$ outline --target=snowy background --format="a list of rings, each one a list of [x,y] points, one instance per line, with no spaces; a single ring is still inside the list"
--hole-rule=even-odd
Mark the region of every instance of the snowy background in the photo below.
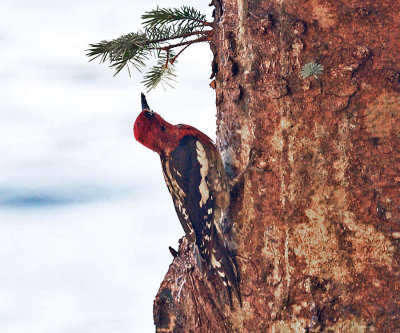
[[[115,77],[106,64],[90,63],[85,55],[88,44],[138,30],[141,14],[150,9],[188,4],[183,1],[150,1],[60,0],[12,1],[2,0],[0,4],[0,308],[0,333],[75,333],[104,332],[111,333],[154,332],[152,316],[152,302],[172,258],[168,250],[169,245],[176,248],[183,231],[177,218],[163,179],[158,156],[133,140],[132,127],[140,108],[141,77],[135,74],[131,79],[125,70]],[[181,57],[178,66],[179,79],[174,90],[163,91],[161,87],[147,95],[150,106],[172,123],[186,123],[194,125],[211,136],[215,136],[215,116],[214,93],[208,86],[212,55],[207,44],[191,46]],[[210,16],[211,10],[204,1],[194,0],[189,3]]]

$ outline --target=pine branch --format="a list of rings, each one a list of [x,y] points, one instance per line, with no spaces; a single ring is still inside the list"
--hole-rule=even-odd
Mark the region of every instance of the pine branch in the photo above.
[[[111,41],[102,41],[96,44],[91,44],[87,54],[87,56],[91,58],[90,61],[94,60],[100,57],[100,63],[108,61],[110,62],[110,66],[116,70],[115,75],[117,74],[129,63],[138,70],[145,65],[144,60],[148,58],[149,48],[148,50],[149,41],[144,33],[138,32],[140,33],[131,33],[120,37]]]
[[[165,90],[165,85],[170,86],[168,87],[173,87],[171,83],[176,81],[175,79],[176,77],[174,65],[177,62],[173,63],[169,61],[170,58],[174,59],[175,55],[172,51],[168,50],[168,51],[161,54],[160,55],[157,62],[157,65],[154,66],[144,75],[142,83],[144,84],[148,93],[152,89],[157,87],[160,83]]]
[[[161,48],[162,50],[166,50],[167,51],[173,48],[179,47],[181,46],[185,46],[184,50],[185,49],[189,46],[195,43],[197,43],[209,40],[209,38],[208,36],[204,36],[194,40],[190,40],[189,42],[183,42],[175,44],[172,44]],[[181,53],[180,51],[178,54],[178,56],[180,52]]]
[[[206,35],[209,36],[211,31],[213,30],[209,30],[205,31],[197,31],[189,32],[185,34],[179,36],[173,37],[169,37],[157,39],[153,39],[149,40],[149,45],[153,45],[158,44],[165,42],[168,42],[175,39],[182,38],[182,40],[187,40],[188,37],[197,36],[202,36]],[[192,41],[188,40],[187,43],[189,43]]]
[[[179,55],[191,45],[193,44],[188,44],[180,50],[171,60],[170,63],[173,64],[174,64]]]
[[[110,67],[115,69],[115,76],[126,66],[130,75],[130,65],[140,72],[145,65],[145,61],[152,56],[158,59],[157,65],[148,71],[144,77],[143,82],[148,90],[152,89],[161,83],[162,87],[165,84],[171,86],[170,81],[173,81],[176,76],[172,67],[178,56],[189,46],[196,43],[210,40],[212,30],[206,28],[213,26],[212,24],[206,21],[206,16],[194,8],[186,6],[179,8],[174,8],[158,9],[147,12],[142,16],[144,29],[144,32],[131,33],[110,41],[104,41],[94,44],[90,44],[87,55],[91,61],[100,57],[100,63],[109,61]],[[176,54],[171,52],[175,47],[181,50]]]
[[[195,31],[199,34],[205,33],[204,28],[213,25],[206,21],[206,16],[194,8],[186,6],[182,6],[181,8],[167,8],[154,10],[147,12],[142,16],[144,29],[148,38],[157,40],[164,39],[173,39],[182,38],[182,41],[185,40],[185,36],[194,32]]]
[[[192,7],[184,6],[180,7],[182,8],[159,8],[145,13],[142,17],[145,30],[148,30],[163,26],[166,26],[166,24],[176,24],[180,27],[190,27],[194,28],[204,26],[212,26],[212,24],[206,21],[206,16],[199,11]]]
[[[188,37],[196,35],[201,35],[208,34],[211,30],[204,30],[198,27],[198,30],[186,29],[177,29],[172,26],[168,27],[162,27],[159,29],[150,30],[146,30],[147,38],[153,42],[163,42],[171,40],[180,38],[184,40]]]
[[[189,43],[180,43],[172,45],[167,46],[162,49],[166,51],[165,57],[160,54],[157,65],[155,66],[144,76],[144,80],[142,82],[145,86],[148,92],[152,89],[157,87],[157,85],[161,83],[161,84],[165,90],[164,84],[169,86],[173,88],[173,87],[170,81],[176,82],[176,77],[174,65],[176,64],[178,56],[187,48],[195,43],[201,42],[207,40],[209,37],[204,37],[193,40]],[[180,46],[185,46],[175,55],[171,50],[171,48],[179,47]]]

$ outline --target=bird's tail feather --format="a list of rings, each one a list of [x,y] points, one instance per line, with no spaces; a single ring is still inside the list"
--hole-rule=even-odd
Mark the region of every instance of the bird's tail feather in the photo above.
[[[233,290],[238,300],[241,308],[242,307],[242,303],[240,291],[239,286],[239,280],[237,271],[232,259],[228,253],[225,247],[224,241],[222,237],[219,233],[214,230],[214,239],[212,251],[211,256],[211,264],[214,269],[222,281],[227,290],[231,305],[232,301],[231,291]]]

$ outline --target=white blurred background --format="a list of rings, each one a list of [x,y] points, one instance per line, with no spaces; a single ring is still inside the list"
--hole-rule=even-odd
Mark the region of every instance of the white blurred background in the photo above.
[[[140,108],[141,77],[135,71],[131,79],[125,69],[114,78],[112,69],[96,61],[89,63],[85,54],[89,44],[139,30],[140,14],[157,7],[191,5],[208,14],[210,20],[211,9],[205,1],[146,1],[64,0],[4,1],[0,3],[0,303],[0,333],[10,333],[153,332],[152,306],[154,297],[172,259],[167,246],[178,247],[178,240],[183,233],[163,179],[158,156],[133,140],[132,127]],[[195,126],[214,139],[215,135],[215,107],[213,90],[208,87],[212,55],[207,44],[190,46],[182,55],[177,66],[179,77],[174,89],[164,90],[160,87],[147,95],[150,107],[173,123],[187,123]]]

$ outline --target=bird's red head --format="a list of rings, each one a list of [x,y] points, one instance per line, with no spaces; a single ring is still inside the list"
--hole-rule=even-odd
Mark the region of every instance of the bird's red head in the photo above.
[[[178,146],[181,139],[186,135],[192,135],[199,138],[204,141],[209,141],[212,145],[212,141],[207,136],[196,129],[188,125],[173,125],[164,120],[161,116],[150,110],[145,97],[142,93],[142,111],[137,118],[134,125],[134,135],[136,140],[148,148],[162,155],[163,154],[167,156]]]
[[[176,141],[176,131],[175,126],[165,121],[161,116],[154,112],[147,109],[144,109],[139,115],[136,120],[134,126],[134,135],[136,140],[148,148],[160,154],[163,152],[167,152],[173,141]]]

